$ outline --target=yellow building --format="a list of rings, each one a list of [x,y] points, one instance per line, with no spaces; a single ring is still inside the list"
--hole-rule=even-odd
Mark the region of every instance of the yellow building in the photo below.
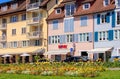
[[[14,0],[12,1],[0,4],[1,9],[0,12],[0,56],[2,63],[14,63],[18,62],[18,59],[21,62],[35,62],[34,57],[36,54],[40,56],[41,57],[43,57],[44,53],[47,52],[48,47],[47,42],[47,24],[46,19],[50,13],[54,10],[54,7],[58,5],[62,0],[26,0]]]

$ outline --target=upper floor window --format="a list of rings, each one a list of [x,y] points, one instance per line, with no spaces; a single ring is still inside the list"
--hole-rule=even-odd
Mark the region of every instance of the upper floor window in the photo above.
[[[88,10],[90,7],[90,3],[87,3],[83,5],[83,9],[86,10]]]
[[[57,9],[56,10],[56,14],[60,14],[61,13],[61,9],[59,8]]]
[[[58,0],[55,0],[56,4],[58,4]]]
[[[8,6],[2,6],[1,9],[1,11],[7,11]]]
[[[80,33],[79,36],[79,41],[81,42],[85,42],[89,41],[89,33]]]
[[[25,47],[29,45],[29,41],[22,41],[22,47]]]
[[[107,23],[107,14],[105,13],[103,14],[101,14],[101,25],[103,23]]]
[[[66,16],[70,16],[74,14],[75,8],[75,4],[66,4],[65,8],[66,10]]]
[[[12,48],[16,48],[18,46],[18,42],[16,41],[12,42],[11,41],[11,46]]]
[[[68,36],[67,34],[67,41],[68,43],[73,42],[73,37],[74,39],[73,34],[69,34]]]
[[[16,29],[12,29],[12,35],[16,35]]]
[[[114,30],[114,38],[115,40],[120,39],[120,30]]]
[[[22,14],[21,17],[22,22],[24,20],[26,20],[26,14]]]
[[[59,29],[58,28],[58,20],[54,20],[53,23],[53,30]]]
[[[10,22],[17,22],[18,20],[18,16],[11,16],[10,18]]]
[[[87,16],[82,16],[80,19],[80,26],[87,26]]]
[[[120,11],[118,11],[117,14],[117,25],[120,25]]]
[[[99,41],[103,41],[108,40],[108,31],[101,31],[103,32],[98,32],[98,39]]]
[[[111,0],[104,0],[103,2],[104,6],[105,6],[109,5],[110,1]]]
[[[16,9],[18,5],[17,3],[13,3],[15,4],[11,4],[11,8],[14,9]]]
[[[120,7],[120,0],[116,0],[116,6],[119,7]]]
[[[24,26],[22,29],[22,34],[25,34],[26,32],[26,28]]]

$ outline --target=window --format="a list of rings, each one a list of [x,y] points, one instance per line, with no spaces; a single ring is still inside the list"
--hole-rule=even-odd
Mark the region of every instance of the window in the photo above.
[[[17,41],[13,41],[15,42],[11,42],[11,46],[12,48],[16,48],[18,46]]]
[[[67,34],[67,41],[68,43],[73,42],[73,34],[69,34],[68,36]]]
[[[117,13],[117,25],[120,25],[120,11],[115,13]]]
[[[116,0],[116,6],[119,7],[120,7],[120,0]]]
[[[51,43],[54,44],[60,43],[60,37],[58,36],[52,36],[51,39]]]
[[[87,26],[87,16],[84,16],[80,18],[80,26]]]
[[[22,41],[22,47],[24,47],[28,46],[29,41]]]
[[[12,29],[12,35],[16,35],[16,29]]]
[[[115,40],[120,39],[120,30],[114,30],[114,38]]]
[[[66,10],[66,16],[70,16],[74,14],[75,9],[75,5],[73,4],[66,4],[65,8]]]
[[[103,5],[104,3],[104,7],[105,6],[109,5],[110,1],[111,0],[104,0]]]
[[[59,8],[60,9],[56,9],[56,14],[60,14],[61,13],[61,9]]]
[[[3,11],[7,11],[8,6],[2,6],[1,9]]]
[[[2,47],[4,48],[8,48],[7,47],[6,43],[2,43]]]
[[[22,34],[26,34],[26,27],[23,27],[22,30]]]
[[[86,10],[88,10],[90,7],[90,3],[87,3],[83,5],[83,9]]]
[[[104,32],[98,32],[98,39],[99,41],[103,41],[108,40],[108,32],[106,31],[102,31]]]
[[[81,42],[85,42],[89,41],[89,33],[80,33],[79,36],[79,41]]]
[[[58,4],[58,0],[54,0],[56,1],[56,4]]]
[[[105,13],[103,14],[101,14],[101,25],[103,23],[107,23],[107,14]]]
[[[18,20],[18,16],[12,16],[11,15],[10,22],[17,22]]]
[[[15,4],[11,4],[11,8],[14,9],[18,8],[17,7],[17,3],[13,3]]]
[[[53,30],[59,29],[58,28],[58,20],[54,20],[53,23]]]
[[[26,14],[22,14],[21,17],[22,22],[24,20],[26,20]]]

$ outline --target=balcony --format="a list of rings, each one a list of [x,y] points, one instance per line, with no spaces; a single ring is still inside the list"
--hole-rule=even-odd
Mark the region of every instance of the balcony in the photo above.
[[[0,30],[6,30],[7,28],[7,24],[5,23],[0,25]]]
[[[38,17],[34,17],[32,18],[27,20],[27,24],[29,25],[42,24],[43,23],[43,19],[41,19]]]
[[[44,37],[43,36],[43,32],[37,31],[33,31],[35,32],[29,32],[27,35],[28,38],[31,39],[36,39]]]
[[[6,36],[1,36],[0,38],[0,42],[6,42]]]
[[[27,11],[38,9],[39,9],[40,3],[41,2],[35,2],[37,3],[28,4],[27,7]]]

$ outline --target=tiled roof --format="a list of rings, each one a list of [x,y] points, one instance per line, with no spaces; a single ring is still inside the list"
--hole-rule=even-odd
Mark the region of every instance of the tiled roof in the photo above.
[[[108,6],[104,6],[103,4],[103,0],[76,0],[76,6],[77,4],[76,13],[75,11],[74,16],[80,16],[90,14],[94,14],[95,13],[109,11],[115,9],[115,0],[111,0],[109,5]],[[62,7],[66,7],[65,6],[63,2],[66,1],[71,1],[69,0],[64,0],[64,1],[57,7],[62,6],[61,8],[63,9],[61,10],[63,10],[61,14],[55,14],[55,11],[50,14],[47,19],[48,20],[53,20],[57,18],[57,19],[64,18],[65,14],[64,12],[64,8],[62,8]],[[90,9],[86,10],[83,10],[83,3],[87,3],[85,2],[89,2],[91,5]]]

